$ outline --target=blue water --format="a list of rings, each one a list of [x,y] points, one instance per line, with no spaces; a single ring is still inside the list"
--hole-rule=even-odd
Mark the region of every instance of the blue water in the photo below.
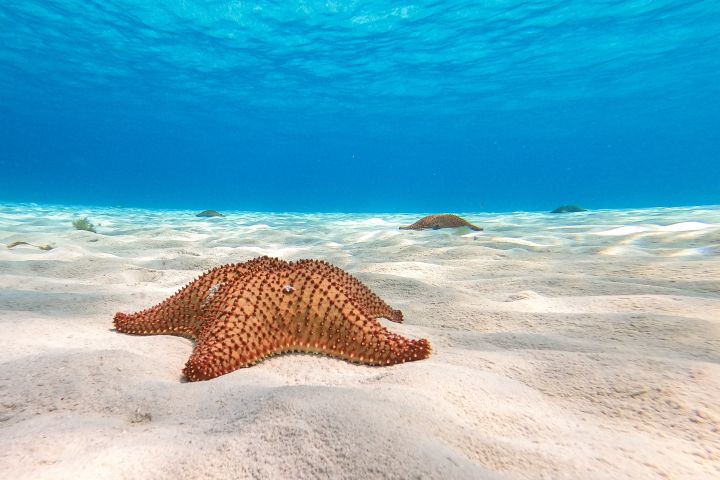
[[[523,1],[433,2],[335,1],[271,2],[164,0],[6,0],[0,3],[0,201],[182,208],[301,211],[476,211],[547,210],[568,202],[596,208],[720,204],[720,1]]]

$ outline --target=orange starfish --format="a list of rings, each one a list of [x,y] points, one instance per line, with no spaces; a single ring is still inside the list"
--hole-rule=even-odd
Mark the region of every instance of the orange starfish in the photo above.
[[[422,218],[411,225],[398,227],[402,230],[418,230],[431,229],[435,230],[443,228],[452,228],[467,227],[475,231],[481,231],[484,229],[471,224],[461,217],[451,214],[443,214],[439,215],[430,215]]]
[[[118,332],[143,335],[164,334],[181,335],[197,341],[183,372],[190,381],[210,379],[256,363],[269,356],[293,351],[318,353],[369,365],[388,365],[427,358],[432,350],[427,339],[410,340],[390,332],[377,321],[380,316],[396,322],[403,322],[402,312],[391,308],[358,280],[340,269],[322,261],[306,260],[291,262],[269,257],[262,257],[243,263],[226,265],[209,271],[160,304],[132,315],[117,313],[113,320]]]

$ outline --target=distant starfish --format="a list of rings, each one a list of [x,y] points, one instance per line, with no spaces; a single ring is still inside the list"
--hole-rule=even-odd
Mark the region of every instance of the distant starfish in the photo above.
[[[168,334],[184,336],[197,341],[195,347],[183,371],[189,381],[206,380],[252,365],[269,356],[289,352],[307,352],[323,354],[369,365],[389,365],[428,358],[431,352],[431,345],[426,339],[410,340],[389,331],[377,321],[380,316],[399,323],[403,320],[402,312],[391,308],[359,281],[339,268],[318,260],[303,260],[291,262],[265,256],[244,263],[230,264],[210,270],[163,302],[151,308],[131,315],[118,312],[113,319],[118,332],[141,335]]]
[[[466,220],[456,215],[450,214],[442,214],[440,215],[432,215],[424,217],[411,225],[398,227],[402,230],[418,230],[431,229],[450,228],[467,227],[476,231],[482,231],[483,229],[467,222]]]

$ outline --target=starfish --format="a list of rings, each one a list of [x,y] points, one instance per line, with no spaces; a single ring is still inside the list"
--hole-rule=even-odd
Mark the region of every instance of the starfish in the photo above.
[[[581,207],[574,205],[563,205],[551,211],[550,213],[556,214],[561,213],[572,213],[583,212],[587,211],[587,210]]]
[[[415,230],[434,229],[447,228],[468,227],[473,230],[477,231],[481,231],[484,229],[471,224],[464,219],[456,215],[448,214],[444,214],[440,215],[432,215],[424,217],[411,225],[398,227],[402,230]]]
[[[183,336],[195,340],[196,344],[183,372],[189,381],[207,380],[256,363],[267,357],[288,352],[308,352],[322,354],[368,365],[389,365],[427,358],[431,352],[431,345],[426,339],[410,340],[387,330],[377,319],[382,317],[401,324],[403,318],[402,312],[393,309],[358,280],[344,271],[325,262],[316,260],[289,262],[277,258],[261,257],[245,262],[217,267],[207,272],[158,305],[134,314],[116,313],[113,323],[118,332],[142,335],[167,334]]]

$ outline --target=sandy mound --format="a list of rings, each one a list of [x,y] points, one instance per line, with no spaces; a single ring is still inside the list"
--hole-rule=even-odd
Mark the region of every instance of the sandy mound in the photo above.
[[[52,243],[55,249],[0,248],[0,336],[6,340],[0,352],[0,468],[8,479],[100,478],[141,479],[240,478],[648,478],[707,479],[720,477],[720,227],[720,211],[603,212],[584,214],[581,219],[534,214],[480,217],[485,233],[397,232],[411,217],[244,215],[227,212],[221,223],[195,218],[190,214],[105,210],[87,212],[101,234],[68,230],[74,211],[38,208],[36,212],[5,205],[0,242]],[[113,313],[150,307],[211,266],[245,260],[262,254],[325,259],[355,274],[394,307],[404,310],[406,324],[383,323],[404,336],[431,338],[435,354],[428,360],[385,368],[367,367],[311,355],[285,355],[207,382],[183,383],[180,372],[192,348],[188,340],[172,337],[131,337],[110,330]]]

